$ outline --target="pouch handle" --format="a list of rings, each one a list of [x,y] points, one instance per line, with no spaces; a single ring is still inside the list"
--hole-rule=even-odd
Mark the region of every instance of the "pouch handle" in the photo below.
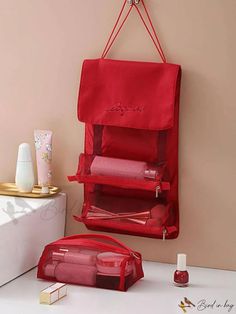
[[[74,235],[63,238],[63,240],[81,239],[95,239],[106,240],[114,243],[118,245],[126,250],[130,253],[133,253],[133,255],[137,254],[136,252],[132,251],[129,247],[125,245],[120,241],[110,236],[99,234],[81,234],[79,235]]]
[[[136,9],[147,31],[157,50],[163,62],[166,63],[166,58],[163,51],[162,47],[153,24],[149,13],[144,2],[144,0],[140,0],[143,6],[148,19],[149,23],[151,27],[151,30],[149,28],[142,14],[137,5],[137,4],[133,3],[131,4],[129,9],[122,22],[117,31],[116,30],[119,22],[120,22],[122,15],[124,11],[127,0],[125,0],[122,7],[115,24],[107,42],[107,43],[103,51],[101,58],[105,58],[107,54],[111,48],[113,44],[130,14],[134,6]],[[152,29],[153,33],[153,35],[151,32]]]

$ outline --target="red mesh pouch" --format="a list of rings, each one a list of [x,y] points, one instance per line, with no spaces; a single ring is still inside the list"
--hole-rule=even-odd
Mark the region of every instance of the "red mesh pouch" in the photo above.
[[[46,246],[39,261],[37,277],[43,279],[52,281],[96,287],[116,290],[125,291],[144,276],[142,268],[142,259],[141,254],[132,250],[119,241],[109,236],[92,234],[84,234],[66,237],[58,240]]]

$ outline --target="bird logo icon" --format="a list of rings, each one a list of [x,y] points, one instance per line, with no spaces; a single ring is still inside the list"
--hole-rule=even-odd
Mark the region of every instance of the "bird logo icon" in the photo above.
[[[187,309],[185,308],[191,308],[196,306],[186,297],[184,297],[184,301],[181,301],[179,305],[178,306],[182,309],[183,313],[187,313]]]

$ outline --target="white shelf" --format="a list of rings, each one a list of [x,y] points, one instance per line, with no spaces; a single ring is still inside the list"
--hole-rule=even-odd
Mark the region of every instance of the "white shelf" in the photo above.
[[[66,196],[63,192],[50,198],[37,198],[39,199],[7,196],[0,196],[0,286],[13,279],[37,265],[40,256],[45,245],[63,236],[65,227]]]
[[[11,282],[0,288],[0,312],[8,314],[42,314],[49,313],[64,314],[66,313],[73,314],[153,314],[157,313],[164,314],[173,314],[184,313],[177,305],[186,297],[196,304],[203,299],[212,304],[216,299],[216,304],[222,304],[222,308],[216,308],[216,305],[211,308],[199,311],[195,308],[187,309],[187,313],[234,313],[236,312],[236,272],[193,267],[189,267],[189,271],[191,284],[186,288],[179,288],[174,286],[172,282],[173,273],[175,269],[175,265],[163,264],[151,262],[144,262],[144,267],[145,277],[126,292],[120,292],[79,286],[71,285],[68,286],[68,295],[53,305],[43,305],[39,304],[39,292],[52,283],[36,279],[36,269],[34,269]],[[227,299],[227,304],[235,304],[230,312],[228,308],[223,307]]]

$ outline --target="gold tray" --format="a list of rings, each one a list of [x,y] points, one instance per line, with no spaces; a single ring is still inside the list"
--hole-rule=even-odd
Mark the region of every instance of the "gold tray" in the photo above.
[[[55,195],[61,191],[60,188],[52,186],[49,187],[49,193],[45,194],[41,194],[41,186],[35,185],[32,191],[32,192],[27,193],[23,192],[19,192],[15,184],[16,183],[0,183],[0,195],[13,196],[19,197],[38,198],[46,198]]]

